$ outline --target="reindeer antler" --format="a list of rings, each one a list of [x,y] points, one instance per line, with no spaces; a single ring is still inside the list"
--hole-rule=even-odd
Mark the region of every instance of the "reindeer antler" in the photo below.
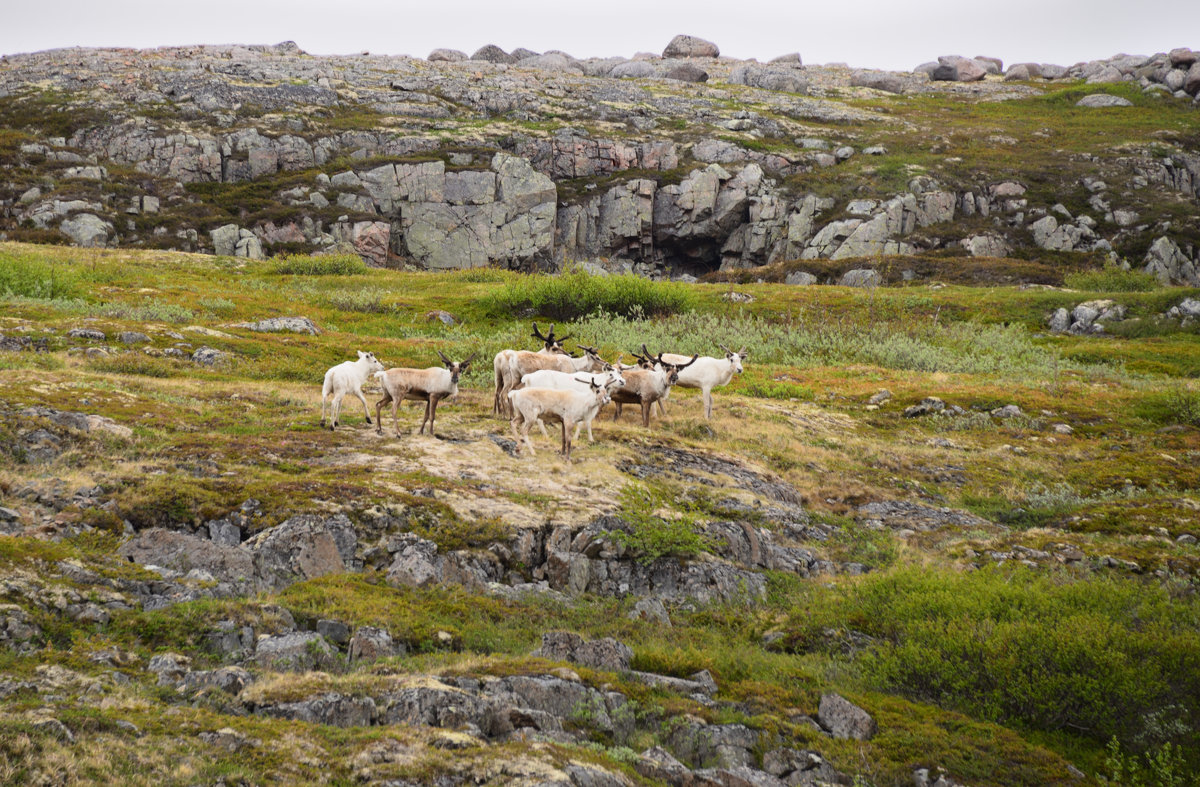
[[[448,365],[452,365],[453,362],[439,349],[436,352],[443,362]]]
[[[533,330],[532,336],[544,342],[551,342],[552,340],[543,335],[538,328],[537,323],[535,322],[532,324]],[[553,336],[553,324],[551,324],[550,335]]]

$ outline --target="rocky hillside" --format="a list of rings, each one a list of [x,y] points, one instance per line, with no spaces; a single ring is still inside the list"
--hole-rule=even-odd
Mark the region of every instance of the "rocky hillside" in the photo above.
[[[1196,780],[1200,683],[1200,390],[1200,290],[1160,286],[1151,275],[1113,270],[1069,273],[1071,288],[927,284],[869,288],[667,283],[619,276],[532,276],[497,270],[421,273],[369,268],[353,254],[256,261],[239,257],[2,243],[0,255],[0,773],[13,784],[748,785],[1185,785]],[[534,349],[528,313],[612,357],[643,344],[691,353],[747,346],[746,370],[717,392],[711,421],[696,392],[677,388],[647,429],[629,410],[615,423],[607,410],[567,463],[534,431],[537,456],[518,456],[509,423],[492,415],[492,365],[483,360],[438,412],[438,437],[414,434],[419,410],[405,407],[378,432],[348,396],[336,432],[318,424],[323,370],[369,349],[391,366],[424,366],[513,347]]]
[[[764,63],[725,59],[711,42],[680,36],[659,55],[580,60],[560,52],[434,50],[427,59],[373,55],[313,57],[292,44],[128,50],[63,50],[5,57],[0,64],[0,233],[11,240],[208,252],[252,258],[313,251],[353,251],[373,265],[441,270],[487,266],[550,271],[571,265],[678,279],[716,274],[783,278],[760,267],[791,260],[795,281],[837,281],[846,270],[816,261],[901,258],[895,277],[921,256],[1043,257],[1094,264],[1105,260],[1151,272],[1164,282],[1198,285],[1200,170],[1200,65],[1191,49],[1066,66],[944,56],[904,74],[804,64],[796,53]]]

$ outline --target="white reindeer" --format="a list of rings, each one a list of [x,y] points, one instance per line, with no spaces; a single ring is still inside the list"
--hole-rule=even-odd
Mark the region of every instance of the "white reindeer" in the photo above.
[[[382,371],[385,366],[370,352],[358,351],[358,360],[345,362],[329,369],[325,374],[322,391],[321,408],[321,424],[324,428],[326,422],[325,411],[326,399],[332,393],[333,398],[330,410],[330,431],[339,426],[340,402],[346,393],[353,393],[362,402],[367,423],[372,424],[367,402],[361,388],[371,374]]]
[[[605,387],[611,395],[612,391],[625,385],[625,379],[620,368],[606,364],[606,370],[602,373],[583,373],[571,374],[549,369],[535,371],[521,378],[522,389],[537,388],[560,390],[573,390],[581,392],[588,392],[592,383]],[[588,420],[586,424],[589,442],[593,442],[592,421]],[[543,435],[548,437],[544,424],[539,418],[538,425]],[[583,423],[577,423],[573,439],[577,439]]]
[[[392,404],[393,423],[396,436],[400,437],[397,411],[400,401],[407,399],[426,402],[425,414],[417,434],[422,434],[428,421],[431,436],[435,436],[434,427],[437,405],[442,399],[456,395],[461,374],[466,371],[476,354],[474,353],[462,362],[452,362],[439,349],[438,353],[446,368],[435,367],[416,369],[400,367],[377,372],[376,376],[382,384],[384,396],[376,405],[377,434],[382,434],[381,408],[386,404]]]
[[[562,426],[562,445],[561,452],[567,462],[571,462],[572,430],[576,424],[589,422],[610,399],[608,391],[605,387],[592,382],[587,393],[570,390],[558,390],[542,388],[525,388],[512,391],[507,394],[514,411],[511,426],[519,451],[523,442],[528,448],[531,456],[537,455],[527,433],[535,422],[542,418],[560,422]]]
[[[687,388],[697,388],[701,390],[704,403],[705,419],[711,419],[712,407],[712,388],[729,384],[734,375],[743,373],[743,361],[749,354],[744,346],[736,353],[723,345],[717,344],[725,353],[724,359],[701,355],[685,370],[680,372],[676,385]],[[679,364],[688,360],[687,356],[664,352],[660,357],[667,362]],[[660,416],[664,414],[662,402],[668,397],[664,396],[658,403]],[[641,349],[648,355],[645,345]]]
[[[511,349],[500,350],[493,359],[495,388],[493,414],[511,416],[510,406],[506,397],[507,392],[515,387],[517,383],[509,379],[511,372],[515,365],[515,356],[519,351]],[[567,354],[562,343],[571,336],[555,337],[554,324],[551,324],[547,334],[543,335],[534,321],[532,336],[543,342],[543,347],[536,353],[540,355]]]

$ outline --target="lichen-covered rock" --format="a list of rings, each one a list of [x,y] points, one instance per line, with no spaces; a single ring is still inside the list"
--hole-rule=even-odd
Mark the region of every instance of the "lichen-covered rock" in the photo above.
[[[76,244],[83,247],[102,247],[106,245],[113,228],[112,224],[91,213],[82,213],[65,220],[60,226],[60,231],[67,236]]]
[[[353,524],[344,514],[325,516],[308,514],[294,516],[248,541],[246,545],[254,554],[254,563],[258,574],[265,583],[272,587],[283,587],[294,582],[334,573],[341,573],[357,567],[355,554],[357,539]]]
[[[254,657],[256,663],[262,667],[277,670],[298,671],[302,672],[316,669],[327,670],[336,665],[336,651],[325,639],[315,632],[290,632],[285,634],[260,636],[256,644]]]
[[[839,695],[830,693],[822,695],[818,712],[818,722],[836,738],[846,738],[858,740],[869,740],[877,733],[878,729],[876,722],[867,712]]]
[[[272,717],[340,727],[370,726],[379,712],[372,697],[351,697],[335,692],[330,692],[318,696],[300,701],[262,705],[256,709],[257,713]]]

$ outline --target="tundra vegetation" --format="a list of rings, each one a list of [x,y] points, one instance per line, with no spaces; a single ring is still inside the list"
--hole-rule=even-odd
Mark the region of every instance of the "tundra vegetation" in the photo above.
[[[870,784],[910,784],[916,768],[940,769],[962,784],[1187,784],[1199,773],[1200,551],[1200,419],[1196,333],[1155,318],[1195,291],[1134,286],[1116,295],[1134,318],[1158,326],[1144,335],[1047,335],[1044,315],[1094,296],[1057,288],[899,286],[874,289],[738,284],[753,302],[730,303],[727,284],[643,284],[648,308],[621,316],[599,309],[555,330],[573,334],[611,360],[647,347],[716,355],[720,345],[751,350],[743,373],[715,392],[711,420],[697,391],[675,387],[667,415],[646,429],[634,419],[596,421],[596,436],[565,465],[547,442],[535,458],[506,453],[508,422],[492,414],[493,373],[484,366],[464,369],[456,398],[442,403],[441,437],[377,435],[352,408],[336,433],[319,428],[321,374],[362,348],[392,365],[421,368],[446,358],[486,357],[504,348],[537,349],[524,308],[497,308],[519,276],[323,269],[320,261],[277,263],[162,252],[92,251],[5,243],[0,250],[5,281],[0,362],[0,505],[16,517],[0,540],[7,645],[2,651],[0,768],[15,784],[66,771],[75,783],[330,782],[494,772],[503,762],[586,763],[638,781],[635,752],[671,741],[683,715],[756,730],[761,747],[815,750],[843,775]],[[122,541],[155,528],[194,533],[256,501],[242,537],[263,537],[294,514],[344,512],[359,534],[360,552],[385,530],[468,552],[511,540],[522,528],[601,518],[634,563],[715,561],[723,551],[711,523],[735,521],[787,535],[753,489],[704,472],[656,472],[648,456],[717,457],[794,491],[809,523],[797,543],[840,569],[808,576],[768,569],[763,596],[667,605],[672,627],[629,615],[637,599],[589,593],[499,597],[455,584],[389,584],[383,563],[305,579],[248,595],[206,596],[215,583],[203,570],[189,576],[196,599],[154,610],[113,589],[159,576],[117,554]],[[573,666],[587,685],[612,687],[636,701],[632,724],[603,731],[584,707],[569,722],[587,733],[534,750],[518,740],[448,750],[438,731],[410,725],[330,726],[246,711],[325,694],[376,696],[406,677],[544,675],[553,665],[530,655],[544,631],[563,628],[630,644],[633,669],[684,677],[706,668],[720,687],[710,705],[612,673]],[[191,670],[216,669],[233,657],[213,649],[218,624],[280,631],[282,616],[302,630],[321,619],[385,629],[404,651],[372,663],[335,654],[314,672],[251,665],[256,680],[241,695],[161,684],[147,666],[164,652],[189,657]],[[804,723],[828,691],[844,695],[874,716],[880,732],[868,741],[834,739]],[[253,332],[237,325],[297,313],[313,320],[320,334]],[[64,427],[40,408],[106,416],[130,434]],[[378,292],[384,311],[341,310],[328,295],[345,289]],[[690,308],[669,316],[647,317],[660,290],[683,295]],[[935,395],[947,405],[940,414],[905,418],[905,409]],[[870,507],[890,500],[924,507],[919,517]],[[203,366],[190,357],[202,344],[223,354],[224,362]],[[435,308],[455,314],[454,326],[425,318]],[[121,332],[142,332],[149,341],[125,346]],[[104,340],[68,335],[77,327],[102,332]],[[37,631],[18,648],[21,624]]]
[[[1187,785],[1200,781],[1200,300],[1197,284],[1200,66],[1191,50],[1114,61],[1125,74],[1085,63],[1059,75],[949,83],[842,68],[703,59],[707,81],[666,61],[509,63],[379,56],[315,57],[288,46],[48,52],[8,57],[0,66],[0,782],[18,784],[524,784]],[[538,451],[516,450],[508,393],[539,368],[590,373],[649,354],[693,365],[657,417],[595,418],[594,442],[533,435]],[[396,373],[386,398],[374,373],[362,376],[377,424],[347,407],[336,430],[322,428],[322,376],[363,352]],[[742,372],[698,374],[738,357]],[[692,770],[672,776],[666,751]],[[1091,96],[1126,106],[1077,106]]]

